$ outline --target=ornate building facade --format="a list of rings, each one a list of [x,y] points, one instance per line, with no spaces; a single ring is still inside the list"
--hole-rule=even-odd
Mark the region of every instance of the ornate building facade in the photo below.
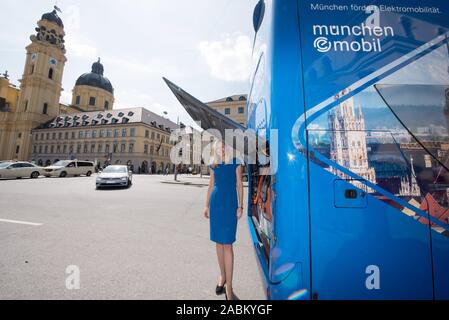
[[[72,105],[84,111],[100,111],[113,109],[114,97],[114,90],[111,83],[104,75],[104,68],[99,59],[99,60],[92,65],[92,70],[90,73],[86,73],[82,75],[77,79],[76,84],[73,90]]]
[[[37,23],[36,34],[31,36],[31,44],[26,47],[26,60],[23,74],[19,88],[10,83],[7,73],[0,77],[0,160],[14,160],[33,161],[40,165],[48,165],[58,160],[69,159],[78,159],[94,161],[99,166],[110,163],[131,164],[135,172],[146,173],[163,173],[168,168],[173,173],[173,166],[170,160],[170,150],[177,141],[170,141],[171,132],[180,126],[175,123],[144,108],[114,110],[114,89],[110,81],[104,75],[104,67],[99,60],[92,65],[91,72],[82,74],[77,80],[72,91],[72,103],[68,105],[60,103],[64,66],[67,61],[64,43],[64,25],[56,10],[43,15]]]
[[[0,113],[0,124],[1,138],[0,159],[11,159],[28,160],[31,149],[31,131],[40,125],[49,121],[59,114],[59,102],[62,90],[62,78],[65,64],[67,60],[65,55],[66,51],[64,45],[64,25],[55,10],[43,15],[37,23],[36,34],[30,37],[31,43],[26,48],[26,57],[23,75],[20,81],[20,90],[11,86],[6,76],[0,82],[1,96],[9,108],[4,108]],[[18,95],[15,99],[15,91]]]
[[[329,113],[329,130],[331,131],[330,152],[331,160],[346,168],[366,180],[376,184],[376,176],[375,169],[369,166],[367,144],[366,140],[367,136],[364,115],[360,106],[356,111],[354,98],[350,98],[338,106],[334,111]],[[337,170],[333,169],[333,173],[344,179],[348,177]]]
[[[170,159],[170,150],[177,141],[170,141],[171,132],[177,128],[176,124],[144,108],[130,108],[105,111],[97,111],[62,114],[51,121],[37,128],[32,131],[32,147],[31,160],[39,165],[45,166],[64,159],[76,159],[92,161],[99,167],[109,164],[127,164],[133,167],[136,173],[162,173],[168,168],[170,173],[174,171]]]

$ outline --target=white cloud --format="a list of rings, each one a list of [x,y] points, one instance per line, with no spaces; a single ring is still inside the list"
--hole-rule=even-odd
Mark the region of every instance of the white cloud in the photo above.
[[[72,35],[73,36],[67,36],[65,40],[66,40],[65,46],[66,46],[67,53],[68,55],[91,60],[95,60],[99,57],[97,48],[92,45],[91,45],[86,42],[81,40],[77,37]]]
[[[128,59],[119,58],[115,57],[105,57],[102,61],[110,68],[118,72],[123,69],[123,73],[137,75],[135,74],[139,74],[145,76],[170,74],[170,76],[174,76],[178,77],[183,74],[172,64],[167,61],[161,59],[155,58],[148,59],[147,61],[140,61]]]
[[[155,101],[151,95],[144,93],[140,92],[134,88],[130,90],[116,90],[114,95],[115,97],[114,108],[118,109],[134,107],[142,107],[150,105]]]
[[[65,89],[61,94],[61,100],[60,98],[61,103],[66,104],[71,104],[72,98],[72,92],[69,90]]]
[[[202,41],[198,46],[202,56],[205,58],[210,70],[212,76],[218,79],[231,82],[242,81],[246,81],[249,79],[251,68],[251,63],[252,45],[251,40],[248,36],[238,35],[231,36],[229,35],[224,35],[221,40],[209,42],[207,41]]]

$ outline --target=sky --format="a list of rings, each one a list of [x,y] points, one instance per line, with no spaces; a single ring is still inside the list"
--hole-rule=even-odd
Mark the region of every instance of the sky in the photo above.
[[[193,121],[185,111],[162,80],[164,76],[204,102],[211,101],[235,94],[248,93],[253,35],[252,12],[258,0],[109,0],[60,0],[56,1],[40,0],[0,0],[2,16],[0,20],[0,72],[8,71],[12,83],[18,85],[18,80],[22,77],[25,59],[25,48],[30,42],[30,35],[35,34],[36,23],[44,13],[52,11],[55,4],[63,11],[59,15],[65,24],[67,60],[64,71],[61,103],[71,103],[72,90],[77,78],[82,74],[91,71],[91,65],[100,57],[105,69],[104,75],[112,82],[115,90],[115,108],[144,107],[158,114],[168,113],[167,117],[176,122],[179,116],[180,121],[192,125]]]

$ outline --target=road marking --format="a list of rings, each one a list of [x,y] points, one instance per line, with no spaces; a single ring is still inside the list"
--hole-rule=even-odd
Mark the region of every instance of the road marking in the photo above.
[[[11,223],[20,224],[36,226],[40,226],[43,224],[41,223],[36,223],[24,221],[11,220],[5,219],[0,219],[0,222],[4,222]]]

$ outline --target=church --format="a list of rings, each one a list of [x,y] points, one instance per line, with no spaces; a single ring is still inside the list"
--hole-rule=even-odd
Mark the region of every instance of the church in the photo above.
[[[366,136],[365,119],[361,107],[356,111],[354,98],[352,97],[342,103],[328,115],[329,128],[331,131],[331,137],[330,156],[331,160],[348,169],[362,178],[376,185],[376,173],[374,168],[369,166],[368,156],[368,152]],[[333,173],[343,179],[349,178],[337,169],[332,168]],[[356,186],[369,192],[373,191],[360,183],[354,182]],[[349,91],[344,90],[341,95],[346,95]],[[334,99],[338,99],[340,95],[337,95]]]
[[[114,88],[110,80],[104,76],[105,70],[100,60],[93,63],[91,71],[83,74],[78,78],[72,91],[72,100],[70,105],[60,104],[64,68],[67,61],[64,37],[64,25],[56,10],[43,14],[35,29],[36,33],[30,36],[31,43],[26,47],[26,59],[22,78],[19,87],[11,83],[6,71],[0,78],[0,160],[15,160],[32,161],[40,165],[48,165],[58,160],[69,159],[92,160],[99,166],[109,163],[132,165],[136,172],[153,173],[169,171],[173,170],[170,160],[170,150],[175,143],[170,140],[171,132],[179,127],[177,124],[144,108],[114,109]]]

